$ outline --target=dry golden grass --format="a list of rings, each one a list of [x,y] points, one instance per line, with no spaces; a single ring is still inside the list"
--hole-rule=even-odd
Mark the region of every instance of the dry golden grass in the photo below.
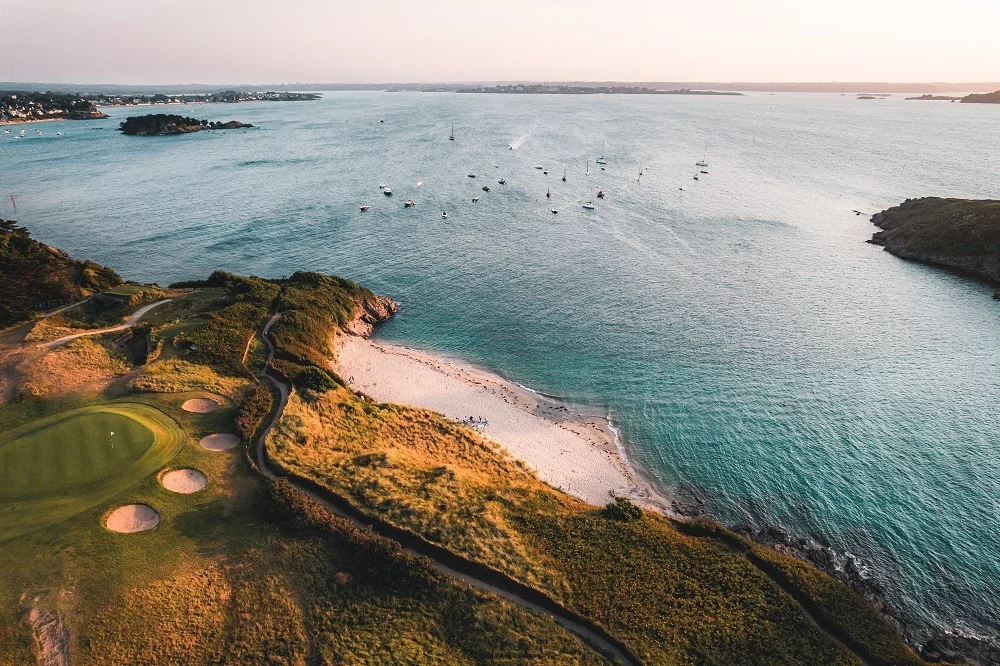
[[[139,369],[134,376],[129,378],[127,386],[130,390],[163,393],[173,393],[201,391],[234,397],[240,388],[247,383],[245,379],[218,374],[211,366],[192,363],[176,358],[168,358],[154,361]]]
[[[125,374],[130,370],[124,353],[92,338],[81,338],[72,341],[45,354],[22,369],[23,374],[18,392],[24,395],[38,397],[53,395],[61,395],[104,384],[117,377]]]

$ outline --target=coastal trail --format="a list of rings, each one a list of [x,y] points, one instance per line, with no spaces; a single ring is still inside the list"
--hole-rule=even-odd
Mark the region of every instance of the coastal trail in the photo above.
[[[604,636],[580,623],[568,613],[559,613],[552,609],[559,606],[552,600],[545,607],[522,596],[467,573],[459,571],[427,553],[400,543],[404,552],[425,558],[434,569],[452,578],[457,579],[483,591],[497,595],[514,604],[549,617],[599,651],[625,666],[641,666],[641,662],[633,655],[627,653],[624,646],[616,646],[617,641],[609,635]],[[282,415],[289,399],[291,388],[269,372],[271,362],[275,354],[275,348],[268,335],[271,328],[281,317],[279,312],[270,318],[261,330],[260,335],[269,352],[264,367],[264,373],[277,389],[280,396],[278,405],[270,421],[259,436],[256,445],[256,460],[261,473],[269,479],[274,480],[280,478],[268,464],[265,448],[266,439]],[[320,494],[303,486],[294,479],[282,477],[298,490],[320,504],[330,512],[353,523],[359,530],[381,532],[376,525],[367,524],[346,513]],[[541,592],[535,591],[536,596],[544,597]],[[512,587],[519,584],[511,579]]]
[[[48,343],[44,343],[40,346],[46,349],[50,350],[60,346],[78,338],[122,331],[129,329],[135,325],[146,313],[159,306],[172,301],[174,299],[164,299],[144,306],[138,309],[122,324],[117,326],[101,329],[86,331],[62,337]]]

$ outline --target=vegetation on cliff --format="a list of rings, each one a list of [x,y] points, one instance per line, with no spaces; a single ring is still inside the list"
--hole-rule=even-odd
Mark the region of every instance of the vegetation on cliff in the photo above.
[[[694,530],[620,502],[606,508],[591,507],[542,483],[476,432],[429,411],[371,401],[342,386],[321,392],[302,390],[292,395],[283,417],[267,443],[271,457],[283,467],[347,499],[362,510],[535,587],[607,630],[647,663],[858,664],[858,654],[871,664],[918,664],[923,663],[864,599],[827,575],[788,556],[754,545],[716,524]],[[331,332],[301,329],[310,349],[328,348]],[[301,319],[325,316],[305,310],[316,303],[299,297]]]
[[[884,246],[886,250],[899,257],[926,262],[961,271],[995,282],[1000,282],[1000,200],[974,200],[927,197],[908,200],[873,216],[872,222],[882,230],[874,234],[870,242]]]
[[[40,310],[70,303],[92,294],[122,284],[122,279],[111,269],[92,262],[71,259],[64,253],[32,239],[28,231],[14,222],[0,220],[0,286],[0,329],[35,317]]]
[[[221,122],[212,122],[171,114],[150,114],[143,116],[128,117],[124,122],[120,123],[119,130],[127,135],[136,135],[140,136],[181,134],[207,130],[232,129],[253,127],[253,125],[237,121]]]
[[[988,93],[976,94],[971,94],[961,99],[961,102],[966,103],[983,103],[1000,104],[1000,90]]]

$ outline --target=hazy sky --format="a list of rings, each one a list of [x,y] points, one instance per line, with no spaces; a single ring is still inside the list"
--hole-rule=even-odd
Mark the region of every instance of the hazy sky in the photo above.
[[[213,83],[504,80],[981,81],[1000,79],[1000,0],[501,0],[427,1],[213,0],[0,0],[0,80],[127,83]]]

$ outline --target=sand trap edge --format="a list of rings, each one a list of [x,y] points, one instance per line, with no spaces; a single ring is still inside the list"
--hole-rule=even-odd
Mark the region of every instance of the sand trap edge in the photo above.
[[[220,404],[217,400],[210,398],[193,398],[185,401],[181,406],[184,411],[202,414],[212,412],[219,408]]]
[[[237,447],[241,442],[240,436],[229,433],[216,433],[200,438],[199,445],[204,449],[215,452],[227,451]]]
[[[158,526],[161,519],[160,514],[149,505],[142,503],[132,503],[120,506],[106,513],[102,518],[101,522],[105,529],[115,533],[129,534],[151,530]]]
[[[168,491],[180,494],[193,494],[204,490],[207,486],[207,478],[205,474],[196,468],[169,468],[163,470],[157,475],[157,479],[161,486]]]

